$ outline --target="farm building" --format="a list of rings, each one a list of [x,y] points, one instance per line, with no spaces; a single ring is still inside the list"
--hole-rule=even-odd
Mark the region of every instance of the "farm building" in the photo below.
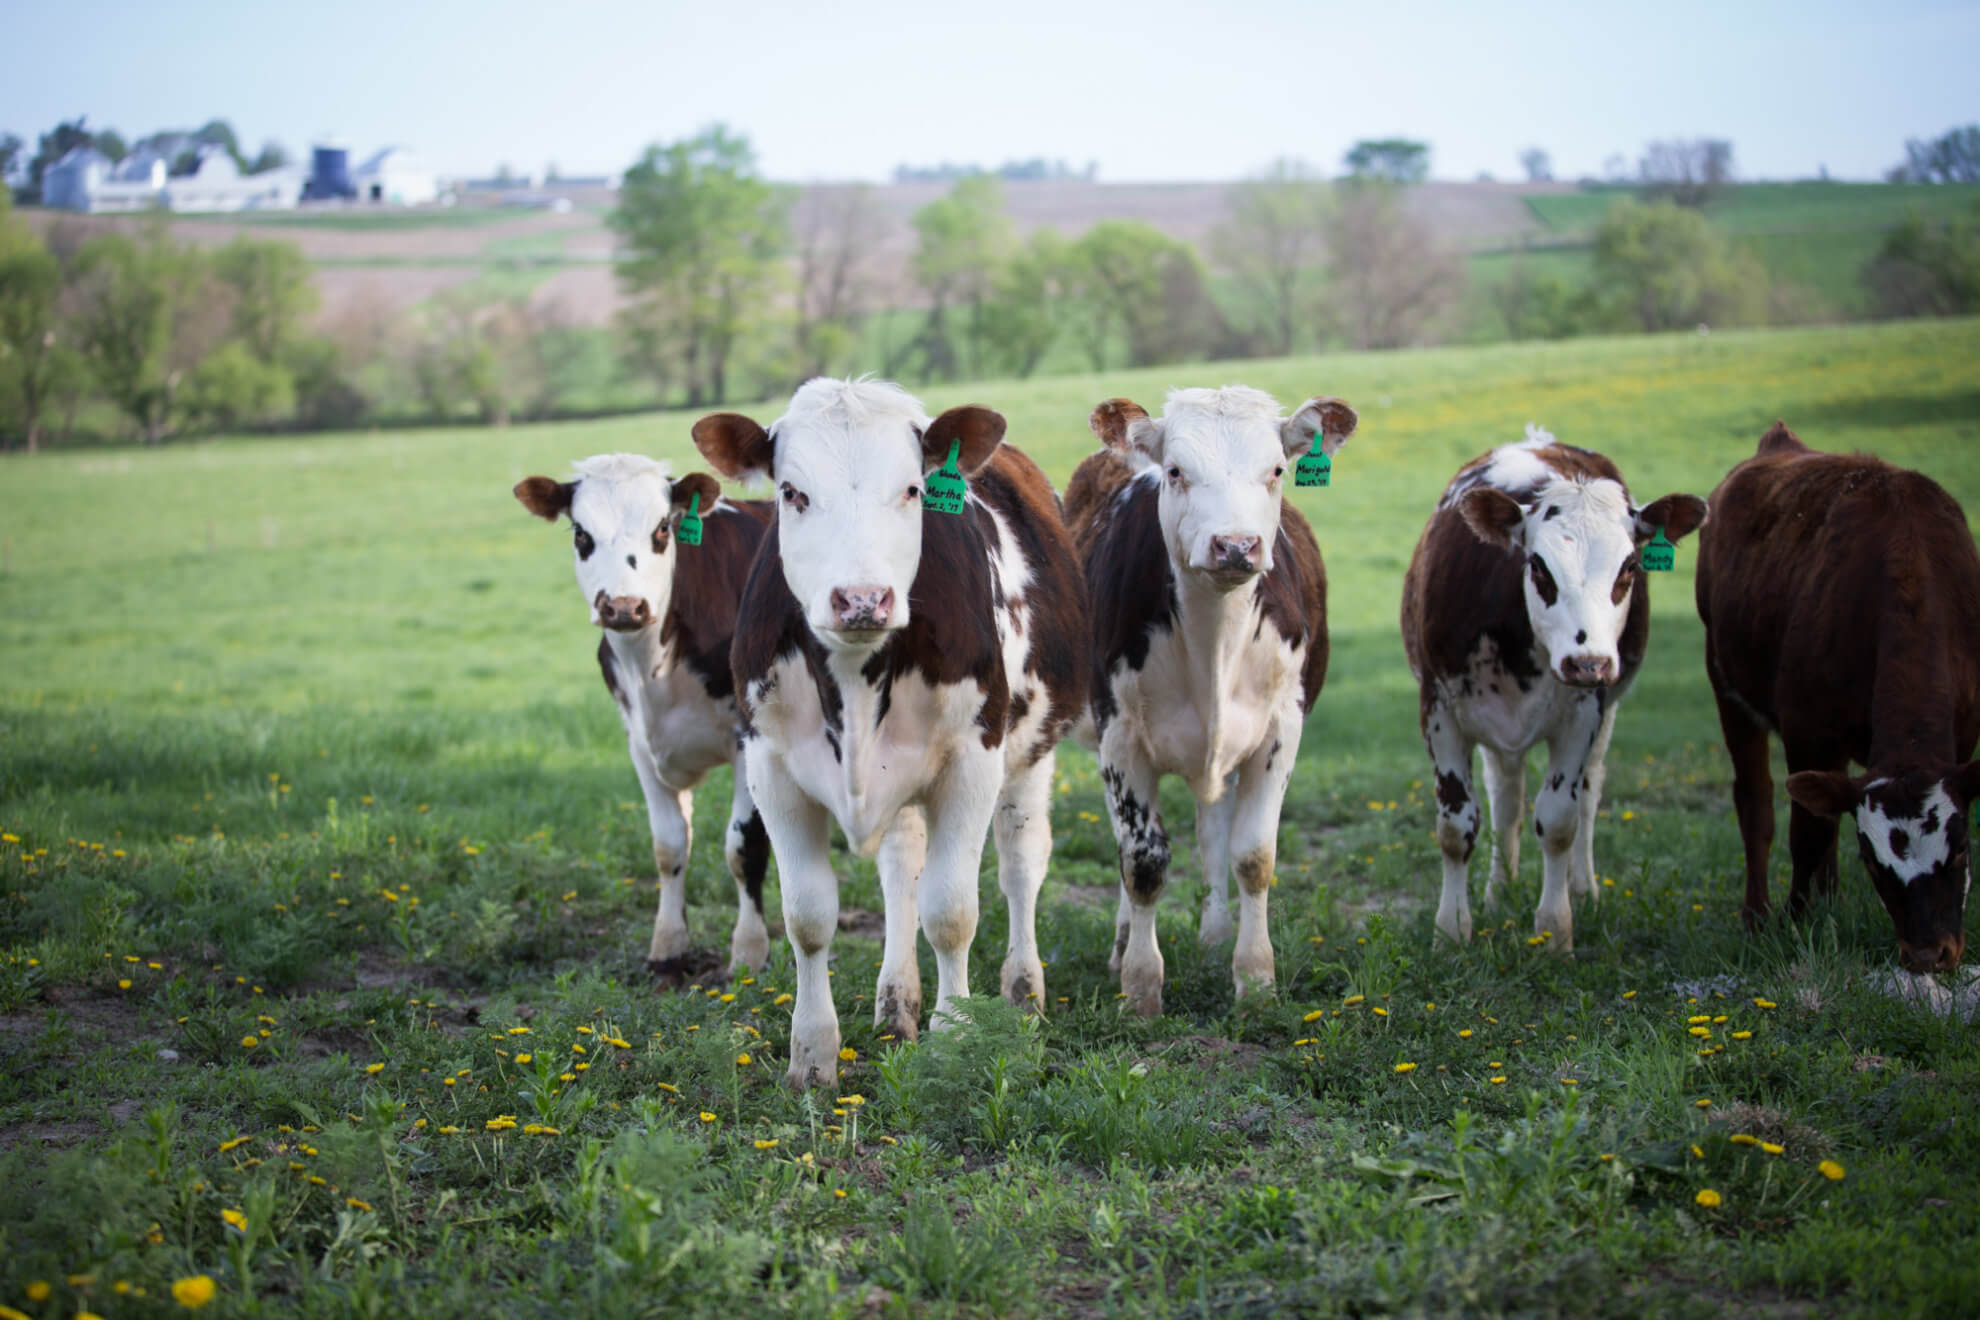
[[[434,203],[439,196],[438,180],[432,172],[424,168],[409,151],[400,147],[386,147],[349,172],[357,201],[401,205],[420,205]]]
[[[301,172],[287,167],[243,176],[229,154],[216,146],[202,149],[190,173],[171,175],[165,152],[144,149],[117,163],[90,147],[72,149],[46,171],[43,200],[49,207],[85,212],[141,211],[156,207],[183,212],[215,212],[293,208],[299,199],[303,182]]]

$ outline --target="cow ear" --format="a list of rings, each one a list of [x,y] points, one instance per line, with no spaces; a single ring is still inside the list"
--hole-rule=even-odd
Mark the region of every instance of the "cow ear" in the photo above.
[[[562,514],[567,514],[574,497],[577,482],[557,482],[550,478],[538,475],[527,478],[513,488],[514,495],[532,514],[553,522]]]
[[[974,475],[986,465],[1003,439],[1007,423],[1002,415],[988,408],[970,405],[950,409],[939,416],[924,431],[921,439],[924,471],[931,471],[946,462],[951,442],[959,442],[958,467],[966,475]]]
[[[707,473],[695,472],[673,480],[670,500],[672,517],[677,522],[680,516],[685,515],[694,504],[695,496],[699,499],[697,516],[704,515],[712,509],[720,493],[719,481]]]
[[[1674,543],[1694,531],[1706,521],[1708,510],[1707,502],[1698,496],[1686,494],[1672,494],[1661,498],[1635,512],[1634,539],[1640,545],[1649,541],[1661,526],[1667,539]]]
[[[1840,772],[1805,771],[1789,775],[1786,785],[1788,795],[1793,802],[1821,817],[1836,818],[1851,812],[1863,799],[1862,783]]]
[[[717,413],[701,418],[692,429],[692,438],[698,451],[724,477],[738,481],[770,477],[774,452],[774,440],[755,420],[737,413]]]
[[[1758,444],[1756,456],[1767,456],[1779,453],[1808,453],[1807,446],[1778,418],[1771,428],[1763,435]]]
[[[1316,436],[1320,439],[1323,452],[1330,457],[1336,454],[1358,426],[1358,414],[1345,401],[1329,396],[1314,396],[1281,424],[1282,446],[1288,457],[1309,452]]]
[[[1526,515],[1523,506],[1509,495],[1495,488],[1482,486],[1468,491],[1460,500],[1459,511],[1465,522],[1481,540],[1506,550],[1518,549],[1517,536]]]
[[[1146,420],[1148,415],[1145,409],[1131,400],[1124,398],[1113,398],[1103,402],[1094,409],[1089,418],[1089,427],[1106,448],[1122,453],[1130,447],[1128,437],[1130,425],[1137,420]]]

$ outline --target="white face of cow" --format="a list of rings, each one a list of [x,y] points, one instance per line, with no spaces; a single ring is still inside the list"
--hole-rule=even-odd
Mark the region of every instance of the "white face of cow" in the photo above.
[[[1317,435],[1329,456],[1338,451],[1355,428],[1356,415],[1344,402],[1326,397],[1312,398],[1290,418],[1281,418],[1278,402],[1259,390],[1235,387],[1171,391],[1158,421],[1127,400],[1113,400],[1097,409],[1090,423],[1101,438],[1136,462],[1153,465],[1160,471],[1159,517],[1172,568],[1179,579],[1188,574],[1226,593],[1272,570],[1283,496],[1297,458],[1309,451]]]
[[[614,631],[635,631],[661,622],[671,604],[676,548],[673,533],[676,496],[685,502],[688,491],[700,495],[700,511],[711,511],[718,488],[704,473],[673,481],[660,464],[637,454],[600,455],[577,462],[573,481],[562,483],[535,476],[516,486],[517,497],[535,514],[553,520],[562,513],[571,521],[575,573],[594,625]]]
[[[922,510],[925,476],[946,459],[950,439],[961,441],[960,470],[969,474],[986,462],[1004,432],[1002,418],[981,408],[957,408],[930,423],[918,401],[891,383],[816,378],[797,390],[787,411],[767,432],[746,418],[726,413],[705,418],[695,427],[695,443],[720,472],[740,480],[767,475],[777,489],[779,553],[786,582],[812,632],[834,648],[870,648],[910,622],[910,592],[920,566],[924,518],[959,516]]]
[[[1607,687],[1623,677],[1619,643],[1640,578],[1639,550],[1662,527],[1673,544],[1704,521],[1705,502],[1692,495],[1670,495],[1642,509],[1632,507],[1621,484],[1599,477],[1592,480],[1554,480],[1523,504],[1496,486],[1482,485],[1469,490],[1458,504],[1464,519],[1481,538],[1520,554],[1524,558],[1523,592],[1530,625],[1556,679],[1577,687]]]

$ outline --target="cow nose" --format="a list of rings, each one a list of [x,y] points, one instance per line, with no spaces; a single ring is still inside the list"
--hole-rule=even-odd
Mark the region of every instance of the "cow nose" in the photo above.
[[[1963,952],[1963,940],[1949,937],[1941,938],[1916,944],[1900,940],[1901,959],[1907,971],[1920,974],[1952,970],[1956,968]]]
[[[1616,662],[1612,658],[1604,656],[1570,656],[1561,661],[1560,670],[1563,680],[1572,685],[1586,687],[1611,685],[1616,679]]]
[[[858,630],[883,628],[888,625],[894,606],[894,593],[892,587],[874,586],[851,586],[833,589],[830,600],[833,616],[839,628]]]
[[[630,596],[606,597],[601,593],[595,603],[600,627],[618,631],[636,630],[647,626],[652,620],[652,612],[648,601],[642,597]]]
[[[1261,540],[1256,535],[1242,536],[1213,535],[1210,539],[1210,556],[1215,568],[1251,571],[1256,569]]]

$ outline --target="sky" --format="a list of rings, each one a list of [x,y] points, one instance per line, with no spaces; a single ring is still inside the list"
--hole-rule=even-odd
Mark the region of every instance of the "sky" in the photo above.
[[[298,156],[328,137],[363,153],[401,144],[443,176],[486,175],[505,162],[520,172],[602,173],[626,168],[649,144],[682,138],[717,120],[749,136],[764,174],[783,181],[888,179],[896,165],[1060,157],[1109,181],[1234,180],[1288,156],[1333,173],[1356,138],[1403,136],[1429,141],[1436,179],[1520,178],[1519,153],[1540,146],[1562,179],[1601,174],[1611,156],[1635,161],[1651,138],[1728,137],[1740,178],[1876,178],[1903,157],[1903,141],[1980,120],[1980,2],[1732,0],[1619,3],[1204,2],[792,3],[374,0],[305,4],[0,0],[0,129],[29,141],[75,114],[127,136],[228,118],[249,154],[272,138]]]

